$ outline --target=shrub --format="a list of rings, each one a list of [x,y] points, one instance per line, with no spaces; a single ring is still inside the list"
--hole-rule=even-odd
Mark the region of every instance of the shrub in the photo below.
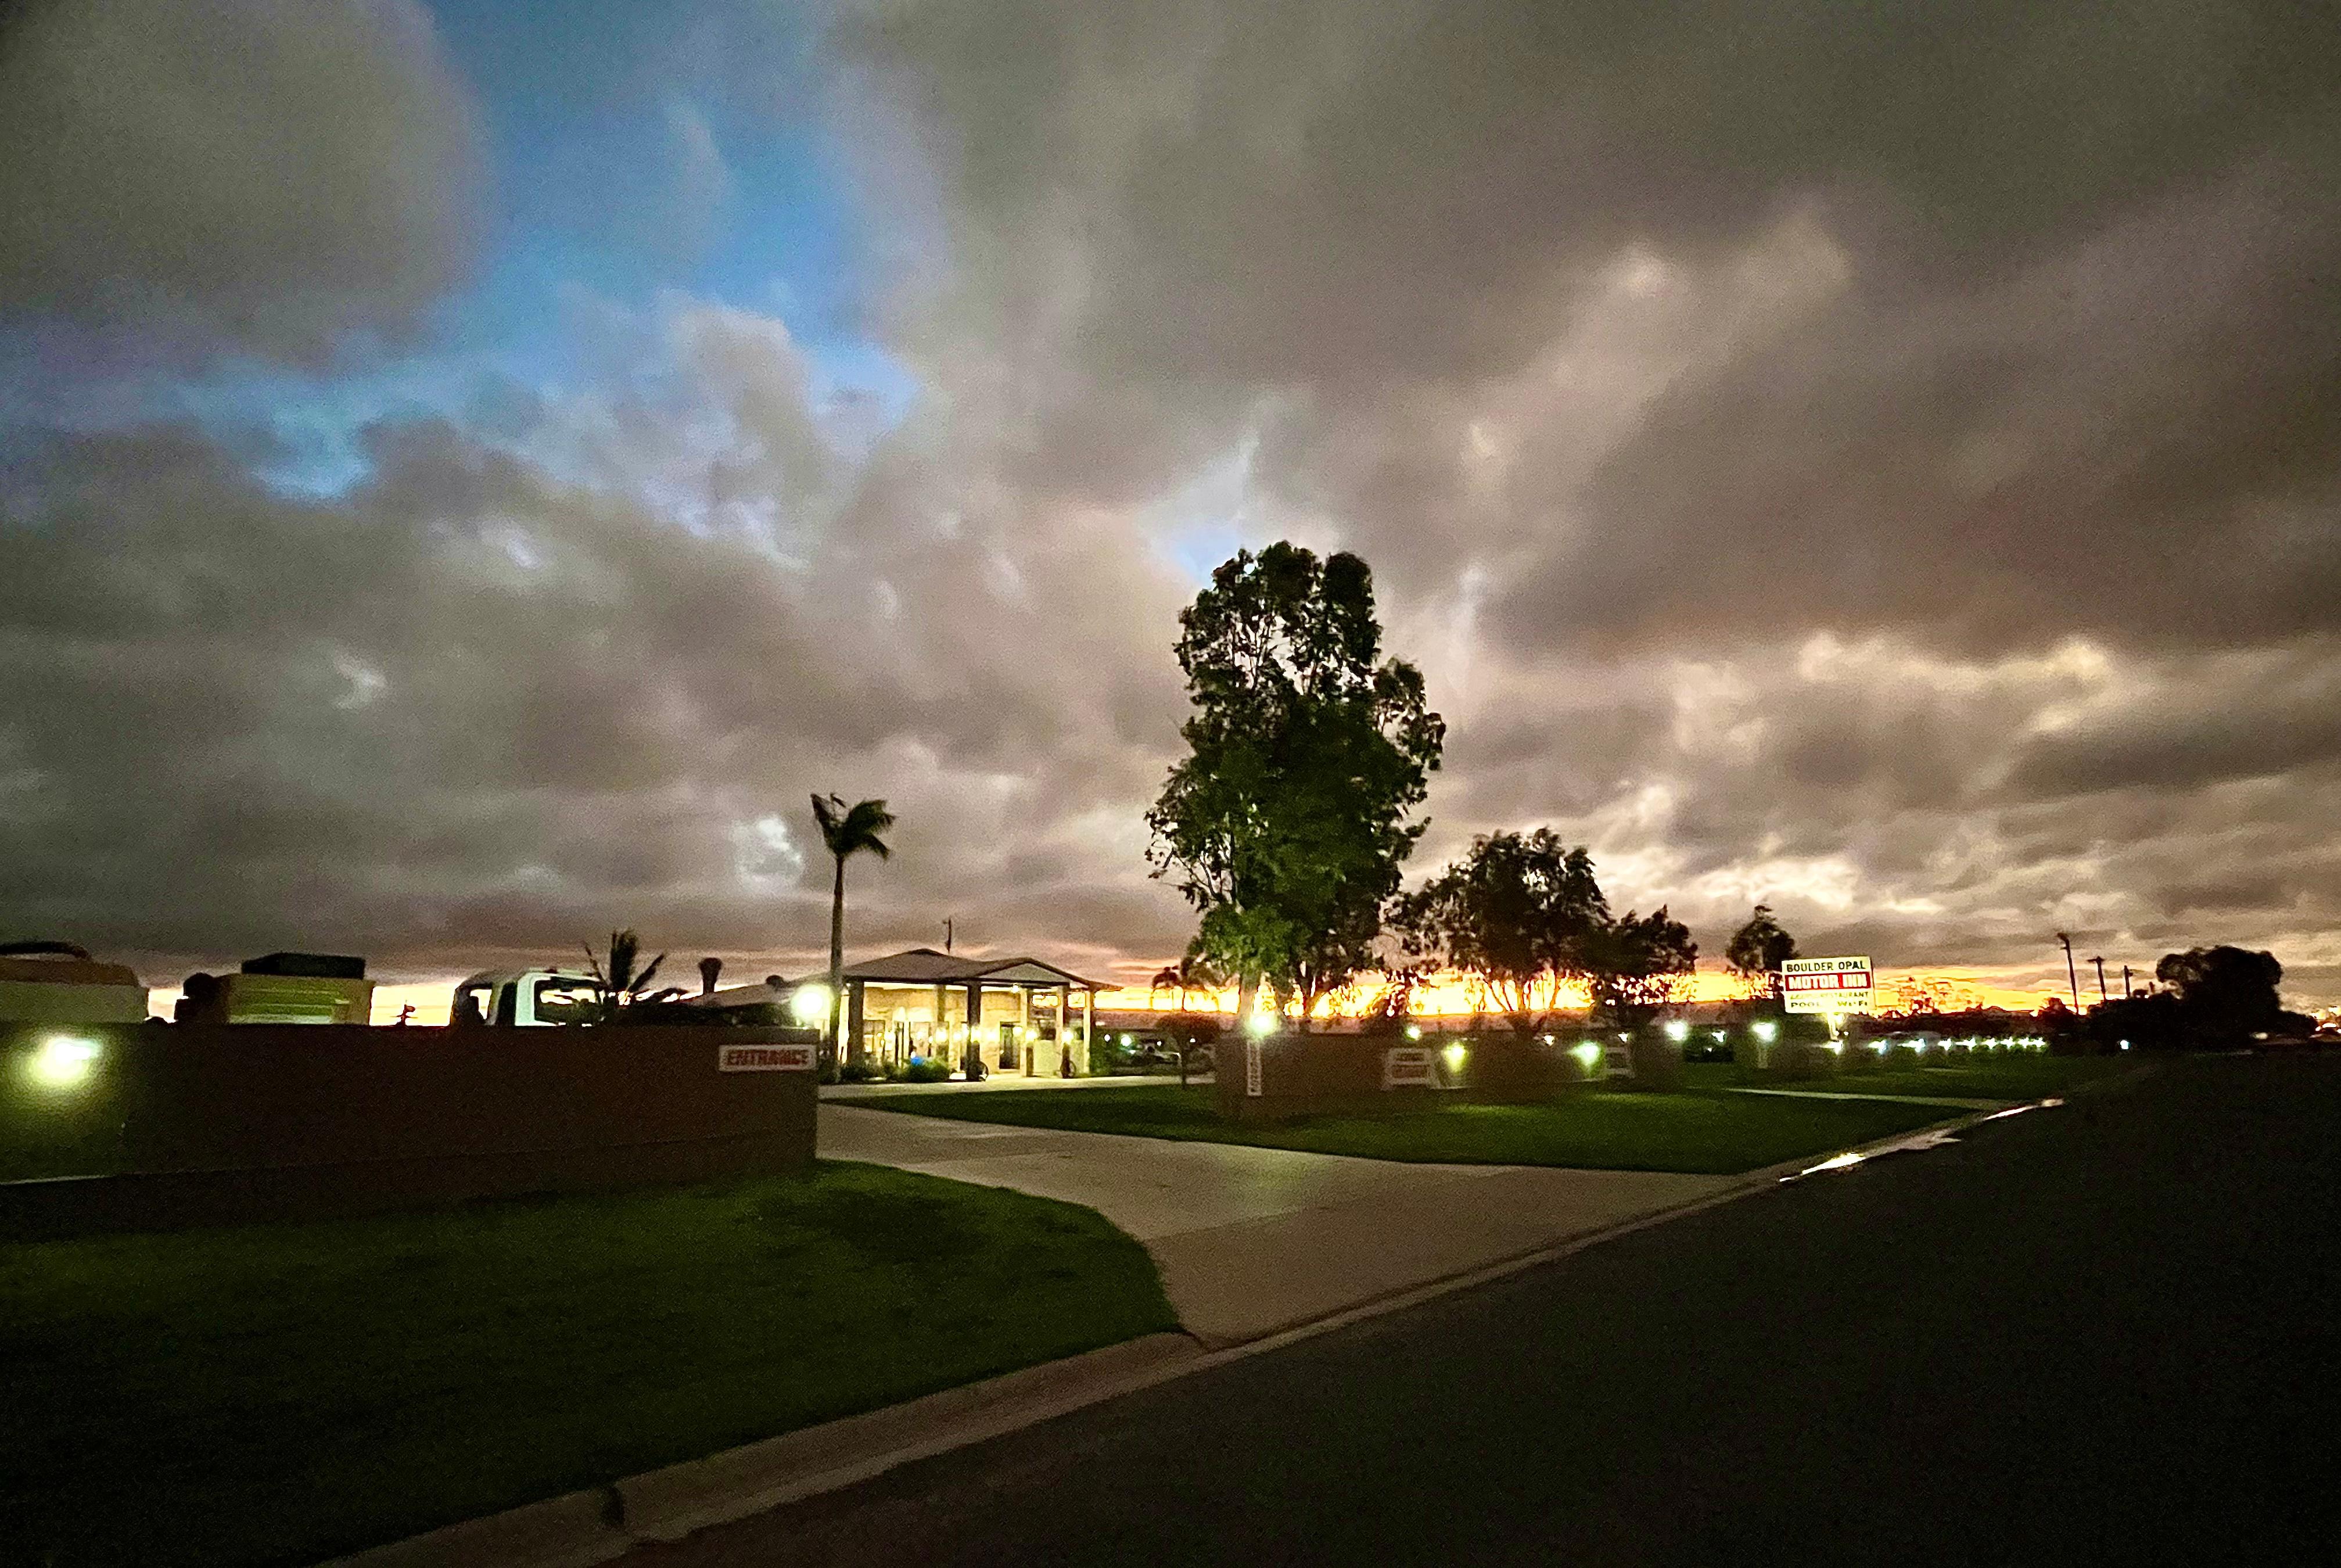
[[[883,1081],[887,1074],[880,1064],[865,1060],[847,1061],[839,1067],[838,1081],[842,1083],[858,1084]]]
[[[919,1084],[931,1084],[948,1081],[952,1074],[949,1064],[940,1060],[929,1058],[911,1062],[902,1072],[901,1080],[907,1083]]]

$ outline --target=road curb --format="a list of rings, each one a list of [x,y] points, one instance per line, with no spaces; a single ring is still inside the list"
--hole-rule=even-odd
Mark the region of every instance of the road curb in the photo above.
[[[619,1480],[613,1483],[484,1516],[334,1560],[322,1568],[593,1568],[652,1542],[674,1540],[693,1532],[849,1485],[901,1465],[990,1438],[1179,1375],[1207,1354],[1200,1343],[1187,1334],[1163,1332],[1040,1364]]]
[[[621,1480],[613,1485],[621,1527],[640,1541],[665,1541],[855,1483],[902,1465],[999,1435],[1177,1376],[1207,1353],[1190,1335],[1167,1333],[1153,1334],[958,1388]]]
[[[1152,1334],[625,1478],[603,1486],[456,1524],[335,1560],[321,1568],[592,1568],[652,1542],[666,1542],[848,1487],[901,1467],[1184,1376],[1275,1350],[1518,1273],[1614,1239],[1778,1187],[1818,1171],[1936,1142],[2006,1112],[1972,1112],[1858,1146],[1829,1161],[1791,1160],[1740,1174],[1727,1186],[1679,1203],[1357,1302],[1329,1313],[1239,1342],[1208,1344],[1185,1332]]]
[[[594,1488],[456,1523],[402,1541],[334,1560],[324,1568],[485,1568],[491,1564],[513,1568],[586,1568],[615,1559],[639,1543],[616,1525],[614,1500],[609,1488]]]

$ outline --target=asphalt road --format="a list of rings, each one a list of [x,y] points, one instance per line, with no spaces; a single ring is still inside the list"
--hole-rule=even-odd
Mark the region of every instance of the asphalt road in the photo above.
[[[2300,1562],[2330,1560],[2341,1407],[2335,1316],[2341,1306],[2341,1062],[2238,1059],[2177,1063],[2106,1094],[1987,1124],[1957,1144],[1832,1173],[1626,1237],[1499,1283],[1102,1405],[790,1510],[634,1554],[633,1568],[742,1568],[783,1563],[1593,1563]]]

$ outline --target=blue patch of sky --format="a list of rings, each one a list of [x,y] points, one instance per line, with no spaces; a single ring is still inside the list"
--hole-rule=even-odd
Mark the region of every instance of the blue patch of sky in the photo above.
[[[286,492],[321,497],[343,492],[368,474],[367,430],[389,421],[441,417],[493,442],[536,400],[556,400],[642,374],[591,317],[649,324],[677,295],[779,317],[811,364],[815,399],[852,395],[892,424],[916,394],[916,380],[862,329],[872,275],[867,223],[843,160],[819,115],[802,112],[814,42],[791,8],[723,3],[643,5],[629,0],[443,0],[434,8],[446,48],[479,101],[492,157],[493,210],[477,273],[463,293],[441,304],[417,341],[352,354],[323,374],[239,362],[148,385],[124,406],[140,418],[186,417],[242,452],[263,480]],[[704,124],[722,161],[721,186],[692,185],[682,125]]]
[[[1195,584],[1205,583],[1217,567],[1240,549],[1263,542],[1249,503],[1259,436],[1253,432],[1198,474],[1190,483],[1154,504],[1141,520],[1156,549]]]

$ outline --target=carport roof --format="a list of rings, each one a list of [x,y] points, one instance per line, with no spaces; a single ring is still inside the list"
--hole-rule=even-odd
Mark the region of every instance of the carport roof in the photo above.
[[[847,981],[922,984],[981,983],[1032,986],[1068,985],[1094,992],[1112,988],[1046,962],[1025,956],[985,958],[959,957],[922,946],[883,957],[846,965],[842,974]]]

